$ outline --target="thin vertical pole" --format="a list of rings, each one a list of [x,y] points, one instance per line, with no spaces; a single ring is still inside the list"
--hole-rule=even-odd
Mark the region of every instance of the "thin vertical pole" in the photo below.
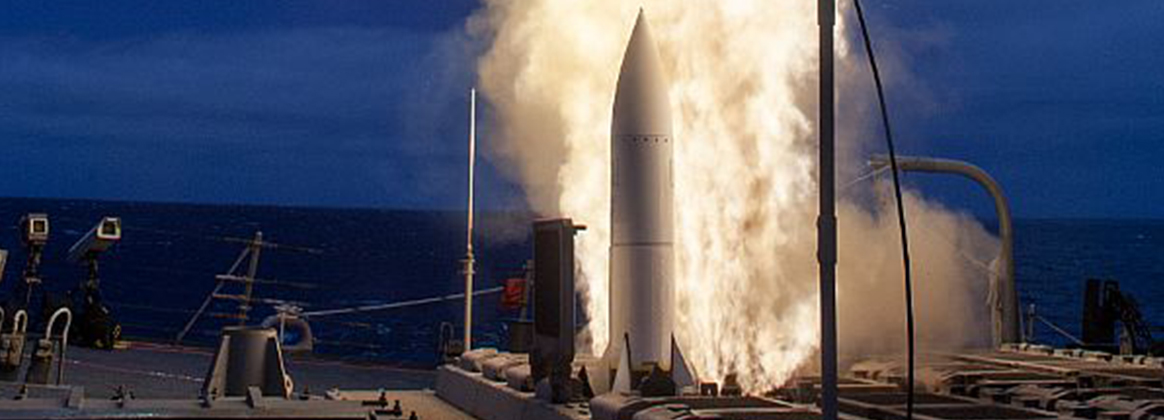
[[[244,299],[240,305],[239,326],[245,326],[247,319],[252,300],[253,288],[257,272],[261,250],[263,246],[263,237],[262,232],[256,232],[251,245],[249,266],[245,280],[245,284]]]
[[[834,50],[835,0],[820,0],[818,5],[819,47],[819,107],[819,190],[818,247],[821,323],[821,407],[823,420],[834,420],[838,419],[837,394],[837,340],[836,295],[837,227],[835,211],[835,161],[834,150],[835,144],[834,117]]]
[[[464,332],[464,348],[466,352],[472,349],[472,306],[474,274],[473,231],[474,197],[475,145],[476,141],[475,113],[476,105],[476,89],[472,88],[470,94],[469,162],[468,193],[467,242],[466,257],[464,261],[465,287]]]

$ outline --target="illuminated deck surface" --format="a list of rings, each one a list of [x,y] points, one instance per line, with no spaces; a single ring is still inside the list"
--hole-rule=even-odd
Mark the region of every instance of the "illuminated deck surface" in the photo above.
[[[1158,420],[1164,413],[1164,360],[1038,348],[927,355],[920,364],[920,378],[925,390],[919,389],[914,419],[927,420]],[[0,418],[24,418],[30,413],[51,417],[63,414],[95,418],[113,414],[126,414],[119,408],[110,408],[118,386],[124,385],[141,403],[142,412],[164,413],[163,418],[182,418],[182,414],[214,414],[185,406],[194,404],[212,353],[205,349],[136,343],[127,350],[105,351],[70,348],[66,379],[67,385],[84,387],[85,409],[78,411],[60,407],[69,388],[30,387],[26,400],[0,405]],[[354,364],[310,358],[288,358],[288,368],[296,383],[297,393],[305,389],[318,396],[337,388],[344,391],[331,396],[340,400],[372,401],[385,389],[387,401],[401,400],[405,418],[414,410],[423,419],[467,419],[471,417],[429,391],[436,387],[437,371]],[[904,373],[899,359],[875,359],[854,365],[841,382],[840,410],[848,419],[905,420],[905,395],[901,389]],[[800,377],[770,396],[780,401],[809,408],[816,400],[817,377]],[[741,418],[759,419],[818,418],[812,412],[740,412]],[[13,401],[19,391],[19,384],[0,382],[0,401]],[[464,377],[484,387],[504,388],[505,384],[490,382],[473,373]],[[264,412],[244,409],[227,414],[244,417],[255,416]],[[14,405],[23,405],[40,411],[12,411]],[[532,398],[532,393],[506,391],[512,394]],[[149,401],[158,401],[158,410]]]

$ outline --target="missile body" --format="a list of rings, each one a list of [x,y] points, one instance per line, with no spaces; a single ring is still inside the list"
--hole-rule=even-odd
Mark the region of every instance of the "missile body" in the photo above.
[[[672,152],[673,144],[669,97],[658,52],[644,15],[640,12],[623,58],[614,101],[611,142],[612,170],[612,236],[610,252],[610,347],[620,352],[629,336],[630,359],[635,364],[653,363],[670,370],[675,302],[673,234],[673,189]]]

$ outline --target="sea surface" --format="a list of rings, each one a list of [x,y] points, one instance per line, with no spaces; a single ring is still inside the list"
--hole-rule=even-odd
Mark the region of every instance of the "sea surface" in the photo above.
[[[130,339],[171,342],[215,287],[215,275],[226,273],[255,232],[278,246],[262,250],[257,278],[269,280],[256,286],[255,296],[295,304],[309,311],[413,300],[458,293],[463,290],[462,261],[465,254],[465,216],[464,212],[366,209],[342,209],[5,198],[0,203],[0,248],[9,250],[9,260],[0,281],[0,300],[10,298],[27,256],[20,242],[16,223],[25,212],[49,213],[52,235],[41,268],[46,293],[64,295],[87,277],[86,267],[65,262],[68,248],[104,216],[117,216],[123,219],[123,240],[101,257],[100,272],[102,293]],[[1016,220],[1016,276],[1024,308],[1034,303],[1039,314],[1078,336],[1083,284],[1086,278],[1115,279],[1140,302],[1141,309],[1152,326],[1164,324],[1164,221],[1106,220]],[[314,318],[311,323],[317,340],[316,353],[338,357],[413,365],[434,364],[439,325],[448,321],[460,329],[462,301],[449,301],[382,311]],[[479,213],[475,246],[478,290],[497,286],[507,278],[522,277],[524,263],[531,257],[529,213]],[[503,321],[519,315],[501,308],[497,295],[476,298],[475,337],[476,345],[504,345]],[[221,327],[233,321],[215,315],[237,313],[237,302],[214,301],[184,339],[187,344],[212,345]],[[1066,338],[1041,325],[1036,330],[1038,341],[1058,345],[1069,344]],[[272,304],[258,304],[250,316],[254,323],[275,313]],[[242,288],[232,283],[219,293],[240,293]]]

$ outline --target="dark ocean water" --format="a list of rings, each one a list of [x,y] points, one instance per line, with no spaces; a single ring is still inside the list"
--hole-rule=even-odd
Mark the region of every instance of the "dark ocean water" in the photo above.
[[[268,242],[317,249],[319,254],[284,248],[263,251],[258,277],[296,283],[302,286],[259,285],[256,296],[299,302],[307,311],[416,299],[460,292],[464,285],[459,260],[463,258],[465,217],[462,212],[169,204],[76,200],[4,199],[0,209],[0,247],[11,251],[0,289],[0,299],[9,297],[26,258],[18,239],[16,222],[25,212],[48,212],[53,230],[42,268],[48,293],[66,293],[86,276],[85,268],[65,263],[66,250],[103,215],[123,218],[123,240],[102,259],[101,271],[103,295],[123,325],[126,337],[159,341],[171,341],[215,285],[214,275],[226,272],[244,246],[225,238],[249,238],[260,229]],[[1037,304],[1039,313],[1073,333],[1078,333],[1083,281],[1088,277],[1115,279],[1138,299],[1150,323],[1164,325],[1164,256],[1164,221],[1022,220],[1016,222],[1016,271],[1022,302]],[[313,319],[312,326],[318,340],[316,352],[335,356],[414,364],[434,362],[437,331],[440,322],[461,323],[461,302],[454,301],[404,309]],[[506,278],[520,276],[524,261],[530,257],[529,213],[488,213],[479,215],[475,251],[478,261],[478,289],[497,285]],[[475,339],[479,345],[497,345],[502,343],[502,320],[515,314],[501,312],[496,295],[477,299]],[[188,342],[210,345],[226,320],[204,316],[187,337]],[[1040,341],[1062,345],[1068,342],[1045,328],[1037,329]],[[251,319],[261,319],[274,313],[270,305],[259,305]],[[233,313],[234,303],[225,302],[214,305],[209,312]]]
[[[299,302],[307,311],[434,297],[463,291],[460,260],[465,256],[465,213],[459,212],[169,204],[72,200],[4,199],[0,211],[0,247],[11,251],[0,292],[0,300],[10,296],[24,264],[25,253],[18,241],[16,222],[27,212],[44,212],[50,215],[51,236],[42,267],[46,291],[62,294],[77,286],[87,275],[85,267],[66,263],[67,249],[105,215],[122,217],[123,240],[101,259],[101,285],[104,298],[123,325],[125,337],[171,341],[215,286],[215,275],[227,272],[245,246],[226,238],[248,239],[261,230],[267,242],[319,250],[320,254],[280,248],[263,250],[257,277],[314,286],[310,288],[258,285],[255,296]],[[312,322],[319,353],[406,363],[427,363],[435,360],[436,330],[443,320],[461,324],[462,306],[458,301],[375,313],[318,318]],[[509,277],[520,276],[528,254],[528,214],[485,214],[477,215],[477,288],[490,287]],[[477,322],[474,339],[483,345],[499,343],[498,298],[491,296],[476,299]],[[233,321],[205,316],[187,336],[186,342],[212,345],[222,324]],[[270,305],[258,305],[251,317],[260,321],[275,312]],[[235,302],[216,303],[208,312],[235,313]],[[237,287],[224,292],[238,293],[242,289]]]
[[[1080,330],[1084,281],[1088,278],[1118,280],[1122,292],[1131,293],[1150,326],[1164,326],[1164,220],[1020,220],[1015,223],[1015,252],[1017,285],[1024,308],[1033,302],[1038,313],[1078,337]],[[1041,325],[1036,326],[1036,335],[1041,341],[1065,346],[1069,341]]]

